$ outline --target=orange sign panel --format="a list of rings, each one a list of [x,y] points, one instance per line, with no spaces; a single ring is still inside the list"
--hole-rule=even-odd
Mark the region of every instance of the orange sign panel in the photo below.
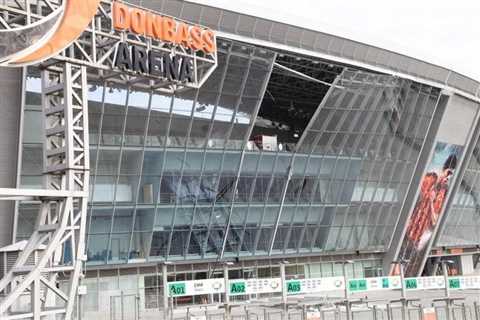
[[[183,22],[175,20],[171,17],[161,16],[145,10],[129,6],[125,4],[117,2],[113,2],[112,7],[113,17],[113,26],[116,30],[123,31],[129,31],[138,35],[149,37],[154,39],[179,45],[197,51],[203,51],[206,53],[212,53],[216,51],[215,36],[214,32],[209,29],[187,24]]]
[[[41,61],[59,52],[68,46],[82,34],[96,13],[100,0],[71,0],[66,2],[65,9],[62,19],[58,28],[47,43],[34,52],[15,61],[15,63],[25,64],[29,63],[30,64]]]

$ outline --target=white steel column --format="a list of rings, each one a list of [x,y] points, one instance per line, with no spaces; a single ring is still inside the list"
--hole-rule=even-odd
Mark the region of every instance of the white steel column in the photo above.
[[[44,190],[39,190],[38,195],[28,194],[42,201],[34,230],[27,244],[14,265],[0,282],[0,291],[7,296],[0,303],[0,319],[22,319],[27,318],[40,319],[46,316],[59,316],[63,319],[71,319],[80,277],[82,272],[82,266],[86,260],[85,247],[86,219],[89,181],[88,104],[86,67],[73,65],[68,63],[60,63],[53,68],[42,70],[42,101],[45,139],[43,144]],[[30,310],[16,311],[16,305],[26,297],[30,299]],[[21,189],[17,196],[23,197]]]

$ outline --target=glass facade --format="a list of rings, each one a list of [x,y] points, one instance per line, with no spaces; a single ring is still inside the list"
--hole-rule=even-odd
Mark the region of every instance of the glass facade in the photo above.
[[[480,194],[478,188],[480,184],[480,139],[477,138],[474,149],[462,178],[458,191],[455,193],[452,205],[450,208],[443,230],[436,244],[438,246],[478,246],[480,243],[480,236],[478,230],[480,230]]]
[[[218,67],[201,89],[180,92],[173,95],[140,91],[107,83],[90,82],[89,95],[91,178],[88,226],[88,264],[114,264],[139,261],[214,259],[233,257],[282,255],[300,253],[354,252],[360,250],[385,251],[388,246],[440,96],[440,90],[405,79],[360,70],[235,42],[219,40]],[[42,168],[40,86],[38,71],[32,69],[28,72],[25,104],[21,185],[40,188]],[[34,203],[20,203],[17,240],[28,238],[36,208]],[[298,72],[323,82],[317,82],[298,76]]]

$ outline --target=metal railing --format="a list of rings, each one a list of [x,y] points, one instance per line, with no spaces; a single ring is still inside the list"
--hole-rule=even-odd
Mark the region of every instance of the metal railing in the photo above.
[[[340,297],[336,297],[317,299],[310,297],[298,299],[291,297],[286,308],[280,303],[280,297],[259,300],[239,301],[230,306],[230,312],[227,314],[223,301],[218,301],[212,297],[204,300],[211,304],[187,305],[176,304],[169,313],[160,308],[148,309],[149,302],[142,290],[136,289],[134,290],[122,290],[98,291],[98,297],[92,292],[92,296],[85,296],[80,302],[80,319],[111,320],[155,320],[159,319],[172,320],[342,320],[346,319],[355,320],[424,320],[428,319],[443,320],[480,320],[480,312],[479,295],[477,291],[462,294],[465,298],[460,299],[456,297],[456,301],[449,306],[450,314],[444,300],[433,297],[433,293],[427,293],[419,299],[411,299],[405,308],[401,303],[383,296],[375,300],[374,297],[360,299],[353,303],[350,310],[350,317],[347,317],[347,310]],[[96,307],[88,304],[92,302],[94,295],[97,301]]]

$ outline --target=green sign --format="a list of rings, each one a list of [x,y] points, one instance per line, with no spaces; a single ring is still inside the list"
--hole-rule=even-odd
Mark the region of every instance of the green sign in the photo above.
[[[300,281],[288,281],[287,284],[287,292],[290,293],[299,293],[301,290],[301,285]]]
[[[349,291],[363,291],[367,290],[367,280],[365,279],[362,279],[358,280],[350,280],[349,283]]]
[[[449,288],[454,289],[460,289],[460,279],[458,278],[452,278],[454,279],[449,279],[448,284],[449,282]]]
[[[246,290],[246,286],[244,281],[240,281],[242,282],[236,282],[230,283],[230,294],[245,294]]]
[[[174,284],[169,284],[169,290],[170,296],[178,296],[185,295],[186,293],[186,287],[185,283],[172,283]]]
[[[382,281],[382,288],[389,288],[389,279],[387,278],[383,278]]]
[[[406,279],[405,282],[405,288],[408,289],[417,289],[418,285],[417,283],[417,279]]]

